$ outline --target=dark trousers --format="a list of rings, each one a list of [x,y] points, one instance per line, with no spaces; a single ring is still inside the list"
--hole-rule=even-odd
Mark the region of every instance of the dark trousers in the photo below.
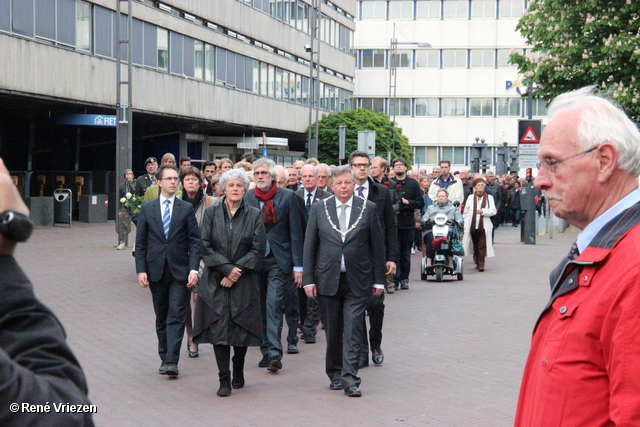
[[[165,263],[163,274],[159,282],[150,282],[149,286],[152,296],[153,303],[156,316],[156,329],[158,340],[158,352],[161,360],[167,363],[178,363],[185,328],[186,306],[189,300],[190,292],[186,285],[186,282],[175,280],[171,273],[167,263]]]
[[[307,313],[306,318],[303,325],[303,333],[306,341],[313,341],[316,339],[317,329],[320,319],[320,310],[318,300],[313,298],[307,298]]]
[[[367,300],[366,309],[369,315],[369,340],[367,340],[366,325],[366,315],[363,319],[363,338],[362,347],[360,353],[363,359],[368,358],[369,346],[370,345],[371,349],[380,349],[382,337],[382,330],[385,306],[384,302],[385,296],[384,291],[380,296],[370,295]]]
[[[307,314],[307,301],[308,299],[304,290],[305,289],[301,287],[299,288],[298,289],[298,293],[299,315],[299,320],[300,324],[304,324]]]
[[[393,279],[397,282],[404,280],[408,280],[411,268],[411,247],[414,241],[415,235],[415,228],[410,229],[398,229],[398,245],[400,262],[398,263],[396,273]]]
[[[292,273],[290,274],[287,280],[284,297],[284,308],[285,318],[288,328],[287,340],[288,344],[292,344],[296,345],[298,342],[297,328],[300,320],[300,313],[299,306],[298,289],[294,281]]]
[[[261,351],[264,356],[268,356],[269,360],[281,360],[283,352],[281,338],[283,325],[284,305],[284,297],[288,279],[292,275],[283,272],[280,268],[274,256],[271,252],[264,260],[264,265],[261,271],[260,296],[261,300],[261,310],[263,329],[263,333]]]
[[[364,314],[368,296],[358,297],[353,294],[347,280],[345,273],[340,273],[339,290],[334,296],[318,295],[320,308],[323,313],[323,319],[326,320],[325,329],[327,343],[326,356],[326,372],[330,380],[340,380],[343,388],[360,385],[361,380],[358,376],[358,357],[362,344],[364,332]]]
[[[474,250],[474,261],[478,268],[484,268],[484,266],[486,255],[486,235],[484,230],[480,230],[476,229],[476,230],[470,232],[470,236],[473,244]]]

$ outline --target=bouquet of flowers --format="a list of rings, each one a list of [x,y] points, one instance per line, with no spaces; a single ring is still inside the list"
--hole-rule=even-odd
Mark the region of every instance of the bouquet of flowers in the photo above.
[[[128,209],[132,214],[137,215],[140,211],[141,206],[144,202],[143,197],[134,195],[128,191],[124,197],[120,199],[120,202],[124,208]]]

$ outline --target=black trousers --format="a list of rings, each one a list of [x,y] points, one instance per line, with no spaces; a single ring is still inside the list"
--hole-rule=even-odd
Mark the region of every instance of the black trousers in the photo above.
[[[380,349],[382,337],[382,330],[384,315],[385,304],[384,303],[385,295],[384,291],[380,296],[370,295],[367,300],[366,309],[369,315],[369,338],[367,341],[366,316],[363,319],[364,329],[362,347],[360,353],[362,358],[368,358],[369,346],[370,345],[371,349]]]
[[[158,339],[158,352],[161,360],[167,363],[178,363],[185,327],[186,309],[186,305],[189,301],[190,291],[187,287],[185,281],[179,281],[174,278],[171,273],[167,263],[165,263],[163,274],[159,282],[150,282],[149,286],[152,296],[155,314],[156,314],[156,331]]]
[[[354,295],[348,283],[345,273],[340,273],[339,291],[334,296],[319,295],[319,303],[323,318],[326,322],[325,329],[327,343],[326,356],[326,373],[331,381],[340,380],[344,389],[352,386],[360,386],[361,380],[358,376],[358,357],[362,344],[364,332],[364,315],[368,296],[359,297]]]

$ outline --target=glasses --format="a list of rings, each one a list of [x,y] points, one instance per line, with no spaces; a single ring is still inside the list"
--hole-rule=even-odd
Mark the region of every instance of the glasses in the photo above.
[[[559,164],[578,157],[583,156],[597,149],[601,145],[597,145],[589,149],[566,157],[561,159],[541,159],[541,161],[535,164],[539,171],[543,168],[551,173],[555,173],[555,167]]]
[[[254,171],[254,176],[264,176],[269,175],[271,174],[267,171]]]
[[[166,177],[168,178],[163,178],[160,180],[171,181],[177,181],[180,179],[177,177]]]
[[[356,164],[352,164],[351,166],[356,168],[359,169],[363,168],[367,168],[371,165],[368,163],[358,163]]]

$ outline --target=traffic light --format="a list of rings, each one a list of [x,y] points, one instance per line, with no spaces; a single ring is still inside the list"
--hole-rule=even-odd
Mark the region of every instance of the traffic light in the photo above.
[[[532,168],[527,168],[526,171],[526,180],[527,182],[531,182],[532,180]]]

